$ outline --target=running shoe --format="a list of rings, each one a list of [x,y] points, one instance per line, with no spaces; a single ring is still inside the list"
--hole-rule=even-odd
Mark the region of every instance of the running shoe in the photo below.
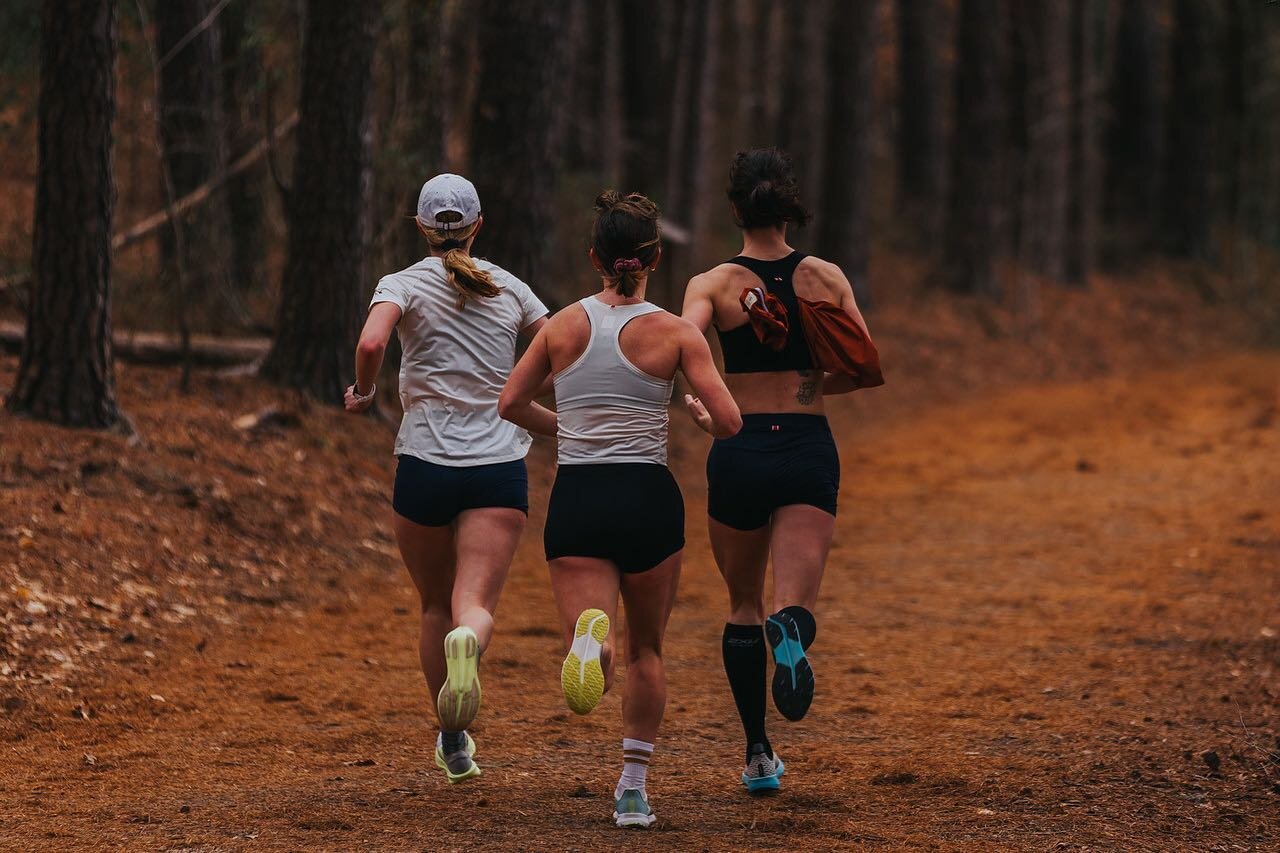
[[[576,623],[574,640],[562,666],[561,680],[563,692],[569,708],[578,714],[587,714],[597,706],[604,692],[605,676],[600,660],[602,646],[609,632],[609,617],[600,609],[586,609],[580,615]]]
[[[785,772],[785,765],[781,758],[774,754],[770,755],[762,750],[752,755],[741,777],[743,783],[750,793],[760,793],[776,791],[780,788],[780,780]]]
[[[443,733],[438,733],[435,752],[435,762],[437,766],[445,771],[449,783],[457,783],[470,778],[481,775],[481,769],[473,762],[473,757],[476,751],[476,746],[469,733],[463,732],[465,740],[462,747],[446,755],[443,738]]]
[[[461,625],[447,634],[444,641],[444,650],[447,672],[447,677],[438,695],[437,707],[441,728],[448,731],[461,731],[466,729],[476,717],[481,703],[481,689],[478,677],[479,649],[477,637],[472,629]]]
[[[634,827],[645,828],[650,826],[656,821],[656,817],[649,806],[646,793],[642,790],[634,789],[626,789],[616,801],[613,816],[618,827]]]
[[[812,702],[815,686],[814,673],[806,657],[795,620],[790,614],[781,611],[768,617],[765,624],[766,637],[773,651],[775,662],[775,670],[772,682],[772,693],[775,704],[781,714],[789,720],[798,721],[804,717]]]

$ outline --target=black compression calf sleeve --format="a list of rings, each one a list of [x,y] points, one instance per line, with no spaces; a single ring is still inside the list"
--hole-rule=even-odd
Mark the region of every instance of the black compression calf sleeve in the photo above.
[[[807,650],[812,644],[816,636],[816,619],[810,611],[800,605],[790,605],[778,612],[789,614],[796,624],[802,647]]]
[[[765,732],[765,713],[767,666],[766,646],[761,625],[742,625],[726,623],[722,639],[722,651],[724,666],[747,741],[747,758],[749,762],[753,746],[762,745],[767,754],[773,754]]]

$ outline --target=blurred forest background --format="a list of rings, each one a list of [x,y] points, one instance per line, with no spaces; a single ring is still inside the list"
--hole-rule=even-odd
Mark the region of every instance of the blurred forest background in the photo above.
[[[179,362],[235,360],[199,334],[270,339],[261,374],[325,400],[339,400],[368,294],[379,276],[414,262],[425,252],[411,218],[421,181],[443,170],[469,175],[478,185],[487,221],[475,250],[526,279],[555,307],[594,287],[585,251],[591,199],[605,186],[645,192],[664,210],[668,254],[649,297],[677,309],[686,277],[734,253],[736,234],[723,193],[727,162],[739,148],[776,144],[793,153],[814,224],[792,235],[795,246],[841,263],[870,311],[901,287],[937,288],[1013,306],[1027,335],[1035,335],[1045,288],[1087,288],[1095,269],[1137,271],[1155,259],[1175,259],[1207,299],[1235,302],[1280,332],[1280,4],[1261,0],[828,0],[311,0],[7,0],[0,9],[0,277],[0,317],[5,344],[23,354],[9,408],[68,423],[107,426],[119,417],[112,381],[111,328],[172,334]],[[918,281],[869,274],[874,257],[918,258]]]

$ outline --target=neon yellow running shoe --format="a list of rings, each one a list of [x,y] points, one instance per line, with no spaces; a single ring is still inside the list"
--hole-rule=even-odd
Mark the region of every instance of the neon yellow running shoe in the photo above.
[[[435,762],[438,767],[445,771],[448,782],[452,784],[460,782],[473,777],[481,775],[481,770],[472,759],[476,751],[476,746],[469,733],[463,732],[464,741],[461,749],[457,749],[446,755],[443,733],[438,733],[435,752]],[[451,747],[457,746],[451,743]]]
[[[578,714],[586,714],[595,708],[603,695],[605,682],[604,672],[600,660],[602,646],[609,632],[609,617],[600,609],[587,609],[582,612],[576,623],[574,640],[562,666],[561,678],[563,691],[568,707]]]
[[[437,697],[437,707],[441,728],[448,731],[463,731],[470,725],[478,713],[481,702],[481,689],[478,677],[479,649],[477,638],[473,630],[465,626],[461,626],[447,633],[444,642],[447,677]]]

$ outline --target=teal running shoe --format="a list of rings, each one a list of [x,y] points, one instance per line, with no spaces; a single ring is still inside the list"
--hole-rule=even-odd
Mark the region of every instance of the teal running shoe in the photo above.
[[[647,801],[647,794],[642,790],[628,789],[623,791],[621,796],[616,800],[615,809],[613,816],[618,827],[632,827],[647,828],[655,822],[656,818]]]
[[[445,771],[448,782],[452,784],[458,783],[470,778],[481,775],[481,769],[473,762],[473,757],[476,751],[476,744],[469,734],[463,731],[464,741],[461,749],[454,749],[446,754],[443,733],[438,734],[436,743],[435,756],[435,762],[438,767]]]
[[[775,754],[771,755],[762,751],[753,754],[744,771],[741,778],[749,793],[764,793],[776,791],[780,788],[780,780],[785,772],[785,765],[781,758]]]
[[[812,702],[815,686],[815,677],[801,641],[798,628],[792,616],[783,610],[768,617],[765,623],[766,637],[772,649],[775,661],[775,668],[772,684],[772,695],[779,712],[790,721],[799,721],[805,716]]]

